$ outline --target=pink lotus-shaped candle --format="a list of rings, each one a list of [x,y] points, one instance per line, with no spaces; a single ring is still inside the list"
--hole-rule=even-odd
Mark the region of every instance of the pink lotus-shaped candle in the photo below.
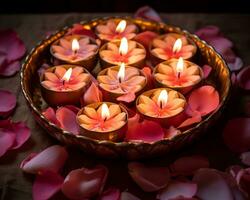
[[[150,90],[145,92],[137,98],[136,105],[137,111],[143,116],[151,120],[156,121],[162,124],[163,125],[169,125],[169,121],[179,114],[183,112],[186,104],[186,101],[183,95],[176,91],[171,89],[165,88],[158,88],[156,89]]]
[[[97,103],[91,104],[86,106],[80,110],[77,116],[77,121],[79,125],[82,134],[95,139],[102,140],[106,140],[117,141],[122,139],[126,130],[127,121],[128,117],[126,109],[117,104],[108,102],[104,103],[100,102],[101,103]]]
[[[145,58],[146,56],[146,51],[145,49],[142,45],[135,41],[129,41],[125,38],[121,38],[123,39],[119,42],[109,42],[103,45],[100,49],[99,53],[101,61],[102,67],[107,68],[105,67],[120,65],[121,63],[125,63],[126,65],[130,65],[136,67],[143,67]]]
[[[71,65],[61,65],[57,66],[47,69],[44,73],[40,78],[41,80],[41,84],[42,94],[44,98],[47,103],[54,106],[70,104],[75,104],[79,102],[80,98],[90,82],[90,76],[86,70],[83,67]]]
[[[57,59],[63,62],[63,63],[76,64],[82,65],[88,69],[91,69],[95,67],[95,63],[98,51],[98,46],[95,41],[91,38],[86,36],[76,35],[68,35],[62,38],[61,38],[51,45],[51,49],[50,50],[52,55]]]
[[[97,79],[99,83],[99,85],[103,90],[106,95],[105,96],[109,99],[113,101],[116,101],[118,97],[128,94],[128,93],[137,94],[146,86],[146,77],[138,68],[127,66],[123,63],[119,66],[116,66],[104,69],[98,74]]]
[[[196,64],[189,61],[183,60],[181,56],[179,59],[172,59],[158,64],[154,70],[154,77],[157,82],[162,86],[167,87],[178,89],[182,92],[185,93],[189,91],[191,89],[201,81],[203,77],[203,72],[201,68],[197,65]]]
[[[136,36],[137,28],[135,24],[128,23],[128,25],[126,20],[121,20],[121,21],[110,19],[105,24],[101,24],[97,25],[96,30],[96,32],[98,36],[101,40],[108,41],[118,41],[122,39],[124,37],[128,39],[132,39]]]
[[[153,63],[157,64],[162,61],[171,59],[172,58],[178,58],[182,57],[184,59],[189,59],[194,56],[197,50],[197,49],[196,45],[192,41],[188,39],[183,35],[182,35],[175,33],[169,33],[158,37],[153,40],[151,44],[150,51]]]

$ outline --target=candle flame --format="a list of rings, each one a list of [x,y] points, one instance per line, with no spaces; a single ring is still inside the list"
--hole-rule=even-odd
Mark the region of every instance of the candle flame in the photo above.
[[[73,52],[77,52],[79,49],[80,48],[79,43],[77,39],[73,39],[72,42],[72,46],[71,44],[72,50]]]
[[[122,55],[126,55],[128,51],[128,42],[126,38],[124,36],[121,40],[119,49],[119,53]]]
[[[106,103],[103,103],[102,105],[101,112],[101,116],[103,120],[105,120],[109,118],[110,116],[110,112],[108,107]]]
[[[121,63],[117,76],[117,77],[120,83],[121,82],[124,80],[125,76],[125,63]]]
[[[117,26],[115,31],[118,33],[121,33],[125,30],[126,26],[126,21],[125,20],[121,20]]]
[[[70,79],[72,72],[72,68],[69,68],[65,73],[63,76],[61,80],[64,81],[68,82]]]
[[[176,67],[176,72],[179,73],[183,72],[184,64],[183,58],[181,56],[178,60]]]
[[[160,93],[160,95],[159,95],[157,103],[158,105],[161,109],[165,107],[167,103],[168,99],[168,94],[166,90],[162,90]]]
[[[176,53],[177,53],[181,50],[182,46],[182,41],[179,37],[175,42],[173,48],[173,52]]]

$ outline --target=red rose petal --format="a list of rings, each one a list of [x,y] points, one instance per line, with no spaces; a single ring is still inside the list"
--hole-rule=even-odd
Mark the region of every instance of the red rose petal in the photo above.
[[[197,187],[196,183],[192,182],[191,182],[172,181],[171,181],[166,188],[157,195],[157,198],[160,200],[170,200],[175,199],[181,197],[187,198],[191,198],[195,195],[197,191]]]
[[[152,69],[148,66],[146,66],[142,68],[142,70],[145,74],[147,78],[147,84],[148,88],[153,88],[154,86],[154,79],[152,73]]]
[[[15,142],[12,147],[11,149],[16,149],[23,145],[29,138],[31,133],[30,129],[28,128],[24,122],[18,122],[16,123],[12,123],[12,127],[11,129],[15,134],[16,138],[15,136]]]
[[[37,175],[34,183],[32,191],[34,200],[44,200],[49,199],[60,190],[61,186],[63,182],[63,177],[62,177],[58,174],[54,172],[48,171],[44,172],[42,172]]]
[[[191,125],[198,123],[202,121],[202,118],[199,112],[195,111],[197,112],[193,112],[193,115],[190,117],[184,120],[178,127],[179,128],[189,127]]]
[[[2,131],[0,127],[0,157],[2,156],[11,148],[15,141],[15,135],[6,131]]]
[[[146,166],[140,163],[136,162],[132,162],[128,164],[129,173],[132,178],[144,191],[149,192],[157,191],[163,188],[168,184],[170,177],[169,171],[167,167],[152,167]]]
[[[83,105],[85,105],[97,102],[101,102],[102,100],[102,93],[96,85],[96,84],[92,82],[92,83],[85,93],[84,92],[83,101]]]
[[[6,63],[1,66],[0,67],[0,75],[5,76],[10,76],[14,75],[17,71],[19,71],[21,65],[19,61],[15,61],[7,63]]]
[[[224,200],[222,199],[229,200],[234,200],[232,192],[229,186],[225,180],[216,170],[212,169],[208,169],[204,168],[205,169],[201,169],[196,172],[193,178],[193,181],[197,183],[198,187],[198,190],[196,196],[197,196],[203,200],[212,200],[210,199],[217,200]]]
[[[78,125],[76,121],[76,113],[66,107],[61,107],[57,109],[56,114],[56,118],[59,122],[60,123],[60,127],[76,135],[79,134],[79,129]]]
[[[126,133],[126,140],[129,141],[139,141],[150,142],[154,142],[160,140],[164,138],[164,131],[162,127],[157,123],[152,121],[146,120],[142,121],[144,122],[133,124],[131,128],[130,126],[132,125],[130,123],[128,124],[128,129]]]
[[[196,31],[195,34],[201,38],[201,39],[206,40],[206,38],[209,38],[220,34],[220,29],[216,26],[209,25],[211,26],[206,26]]]
[[[158,34],[154,32],[150,31],[146,31],[142,32],[136,35],[134,39],[136,41],[142,44],[145,48],[147,51],[149,48],[149,46],[151,42],[154,38],[158,36]]]
[[[250,195],[250,189],[249,191],[250,185],[250,168],[248,168],[240,170],[238,174],[237,175],[236,179],[238,184],[239,184],[239,187],[246,197],[247,196],[249,199]]]
[[[128,192],[122,192],[121,195],[120,200],[141,200],[139,198]]]
[[[204,76],[204,78],[207,78],[210,74],[212,70],[212,67],[208,65],[204,65],[202,68]]]
[[[229,120],[224,129],[223,134],[224,143],[229,147],[231,151],[240,153],[243,152],[250,150],[250,118],[236,118],[231,120]]]
[[[58,145],[54,145],[47,148],[35,156],[34,155],[34,154],[29,156],[22,162],[20,168],[21,166],[22,170],[28,173],[32,173],[36,174],[42,171],[49,171],[57,173],[62,167],[67,159],[68,158],[68,154],[64,147]]]
[[[171,126],[167,129],[165,129],[164,133],[165,131],[165,135],[164,138],[169,138],[170,139],[177,135],[181,133],[180,130],[179,130],[172,126]]]
[[[56,114],[54,109],[50,107],[49,107],[45,109],[42,113],[50,122],[56,124],[54,125],[60,126],[60,124],[56,118]]]
[[[250,166],[250,152],[246,152],[242,153],[240,157],[242,162],[243,163],[248,166]]]
[[[0,31],[0,49],[1,51],[6,53],[7,55],[7,59],[8,61],[12,61],[17,60],[23,57],[26,51],[24,44],[20,39],[15,31],[14,31],[10,29],[6,29],[8,30],[4,30]]]
[[[134,92],[129,92],[125,94],[118,97],[117,100],[120,101],[126,102],[129,103],[135,100],[136,97]]]
[[[192,156],[188,156],[182,157],[176,160],[175,161],[174,163],[170,165],[171,173],[173,175],[181,175],[186,176],[193,175],[195,171],[201,168],[208,168],[209,166],[209,160],[205,157],[198,155],[194,155]]]
[[[62,191],[65,195],[66,196],[71,199],[87,199],[96,196],[96,195],[101,193],[105,184],[107,177],[108,173],[108,169],[104,166],[103,165],[99,165],[92,169],[82,168],[71,171],[66,177],[62,186]]]
[[[238,86],[243,89],[248,90],[250,90],[250,66],[246,66],[248,67],[245,67],[238,73],[236,78],[237,80]]]
[[[79,112],[80,108],[77,107],[73,105],[68,105],[64,106],[64,107],[72,111],[76,114]]]
[[[0,97],[1,95],[0,102],[0,117],[8,117],[13,111],[16,105],[16,97],[12,92],[3,90],[0,90]]]
[[[68,33],[69,34],[75,35],[73,34],[80,35],[85,35],[94,39],[97,39],[97,35],[91,30],[90,30],[83,28],[83,25],[79,24],[75,24],[74,23],[73,28],[70,29]]]
[[[103,192],[99,198],[97,199],[100,200],[120,200],[120,190],[116,188],[112,187]]]
[[[134,17],[137,18],[142,18],[148,20],[156,21],[157,22],[161,22],[162,20],[156,11],[152,8],[148,6],[144,6],[140,8],[139,8],[135,13]]]
[[[193,111],[197,111],[202,115],[200,116],[204,116],[216,110],[219,105],[219,95],[215,88],[211,86],[207,85],[194,90],[190,95],[188,101],[189,106]]]

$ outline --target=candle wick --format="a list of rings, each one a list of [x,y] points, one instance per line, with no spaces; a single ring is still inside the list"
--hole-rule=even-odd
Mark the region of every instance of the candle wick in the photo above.
[[[180,72],[177,72],[177,77],[179,80],[181,73]]]
[[[163,107],[163,103],[164,102],[160,101],[160,106],[161,110]]]

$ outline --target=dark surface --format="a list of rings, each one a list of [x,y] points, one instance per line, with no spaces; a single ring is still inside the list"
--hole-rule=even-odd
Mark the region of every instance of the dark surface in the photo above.
[[[20,162],[32,152],[38,152],[50,145],[58,143],[50,137],[38,126],[30,113],[22,95],[21,88],[19,82],[19,73],[13,77],[0,79],[0,88],[10,90],[17,95],[18,105],[13,118],[14,121],[24,120],[32,130],[32,135],[28,142],[21,148],[17,150],[9,152],[0,159],[0,199],[5,200],[20,199],[27,200],[31,199],[32,183],[34,176],[25,174],[19,169]],[[250,15],[201,14],[163,14],[162,16],[165,22],[183,27],[191,32],[205,25],[211,24],[219,26],[225,34],[227,36],[234,41],[236,49],[246,64],[250,63],[250,36],[250,30],[249,25]],[[106,16],[112,14],[73,14],[39,15],[4,15],[0,16],[0,28],[12,28],[17,31],[29,50],[40,40],[45,37],[46,33],[76,22],[100,16]],[[211,162],[211,166],[220,169],[224,169],[230,165],[238,163],[238,156],[231,153],[224,145],[221,138],[221,134],[225,121],[229,118],[228,114],[236,112],[240,101],[236,101],[229,105],[227,110],[224,115],[225,117],[219,121],[217,127],[211,127],[207,134],[193,145],[178,152],[172,153],[161,158],[145,161],[153,165],[165,165],[182,155],[202,154],[208,157]],[[77,149],[69,149],[70,156],[64,168],[63,174],[66,175],[71,170],[85,166],[90,167],[96,164],[101,163],[109,167],[110,172],[107,185],[117,186],[122,190],[127,190],[136,195],[144,200],[154,199],[155,194],[143,193],[135,183],[130,178],[127,172],[127,162],[123,160],[115,160],[111,161],[99,159],[85,154],[81,151]],[[54,199],[62,199],[59,193]]]

